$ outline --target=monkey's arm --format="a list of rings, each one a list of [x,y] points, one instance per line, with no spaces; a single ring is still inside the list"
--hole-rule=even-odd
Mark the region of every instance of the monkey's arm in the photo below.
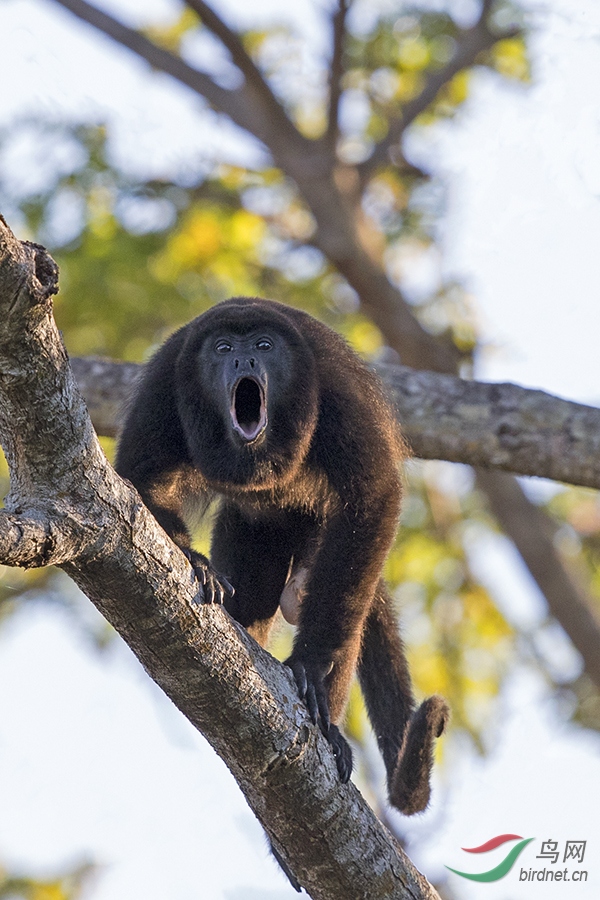
[[[192,549],[190,533],[185,521],[184,509],[190,497],[195,497],[200,504],[208,505],[210,498],[200,475],[191,465],[177,409],[172,383],[172,359],[175,349],[171,338],[146,369],[126,416],[119,439],[115,463],[115,469],[138,489],[143,501],[169,536],[182,550],[190,562],[202,587],[205,602],[223,602],[224,594],[233,594],[233,589],[227,580],[214,571],[206,557]]]

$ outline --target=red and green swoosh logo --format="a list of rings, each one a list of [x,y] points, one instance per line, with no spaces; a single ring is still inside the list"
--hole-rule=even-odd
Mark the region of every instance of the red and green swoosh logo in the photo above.
[[[519,843],[512,847],[502,862],[490,870],[479,873],[469,873],[460,871],[447,866],[448,869],[461,877],[480,882],[490,882],[497,881],[508,873],[525,847],[533,838],[524,839],[520,836],[515,834],[503,834],[492,838],[480,846],[472,848],[462,848],[465,852],[474,853],[483,853],[495,849],[508,841],[519,840]]]

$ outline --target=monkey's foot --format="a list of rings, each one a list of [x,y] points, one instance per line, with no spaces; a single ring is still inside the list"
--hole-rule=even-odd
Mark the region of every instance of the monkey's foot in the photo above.
[[[336,725],[330,724],[329,733],[325,735],[332,748],[336,762],[339,776],[342,783],[347,783],[352,772],[353,766],[353,760],[352,751],[349,744]]]
[[[226,596],[232,597],[234,593],[234,588],[225,577],[216,572],[211,566],[207,559],[201,554],[189,548],[182,548],[182,551],[191,564],[197,579],[201,586],[202,590],[202,602],[223,604]]]
[[[430,777],[433,764],[433,755],[435,739],[441,736],[449,719],[450,711],[447,703],[442,697],[432,696],[423,702],[413,714],[407,725],[402,746],[399,752],[397,765],[388,781],[390,803],[407,816],[422,811],[427,807],[430,797]]]
[[[332,747],[340,779],[344,784],[349,780],[353,764],[351,748],[337,726],[331,723],[330,716],[328,698],[324,680],[330,669],[316,664],[305,663],[295,659],[293,655],[284,663],[292,670],[300,698],[306,705],[313,724],[318,724],[322,732]]]

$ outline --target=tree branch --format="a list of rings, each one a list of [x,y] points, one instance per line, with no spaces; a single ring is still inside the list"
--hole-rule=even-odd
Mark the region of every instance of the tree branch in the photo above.
[[[332,26],[333,46],[329,74],[329,97],[327,123],[326,140],[334,152],[339,132],[339,109],[341,94],[341,84],[344,70],[343,63],[343,57],[346,34],[346,19],[349,6],[348,0],[338,0],[338,7],[332,17]]]
[[[284,109],[277,99],[257,66],[246,50],[238,34],[229,27],[215,12],[209,5],[201,0],[185,0],[186,4],[198,14],[202,22],[221,42],[225,48],[229,51],[232,61],[245,77],[248,86],[260,96],[260,102],[264,104],[274,122],[279,129],[283,129],[291,133],[295,132],[295,127],[287,115]]]
[[[11,490],[0,523],[0,561],[15,563],[15,546],[27,544],[27,552],[17,552],[19,562],[30,566],[42,560],[31,548],[43,544],[45,562],[58,561],[132,648],[148,672],[225,760],[274,845],[314,900],[378,898],[393,900],[439,900],[437,893],[412,865],[351,784],[341,785],[331,750],[298,698],[291,673],[264,651],[218,606],[198,604],[198,585],[183,554],[162,531],[131,486],[118,477],[104,457],[72,375],[52,314],[51,296],[56,290],[56,266],[41,246],[18,242],[0,217],[0,437],[11,469]]]
[[[489,49],[496,43],[519,33],[518,29],[510,29],[502,33],[492,32],[488,25],[489,1],[482,4],[481,14],[476,24],[469,29],[462,30],[457,37],[457,46],[454,54],[447,64],[437,71],[430,74],[420,94],[403,107],[400,115],[390,120],[388,132],[385,138],[376,145],[370,157],[357,167],[362,184],[366,183],[374,171],[380,166],[395,162],[390,155],[397,149],[401,157],[400,141],[405,131],[414,121],[435,99],[442,88],[449,83],[456,74],[474,64],[481,53]]]
[[[378,365],[376,370],[389,390],[405,436],[414,454],[421,459],[440,459],[525,475],[542,477],[579,485],[600,489],[600,409],[568,401],[537,390],[526,389],[517,385],[475,382],[435,373],[415,371],[402,366]],[[114,437],[120,420],[119,408],[125,403],[140,367],[134,364],[93,358],[72,359],[72,367],[98,433]]]
[[[600,616],[597,608],[588,601],[582,584],[578,584],[576,573],[568,573],[556,553],[546,553],[544,543],[540,541],[540,534],[544,536],[544,541],[552,545],[556,530],[544,512],[529,501],[517,481],[499,472],[479,470],[477,474],[477,484],[486,494],[492,512],[502,528],[513,536],[526,565],[539,588],[547,599],[550,612],[559,622],[582,657],[587,674],[600,688]]]
[[[83,0],[54,0],[60,5],[145,60],[153,67],[170,75],[206,99],[215,110],[225,114],[237,125],[255,136],[269,149],[279,146],[289,152],[289,146],[296,146],[305,140],[295,128],[271,93],[272,102],[266,105],[264,91],[255,79],[236,89],[224,89],[208,76],[189,65],[179,57],[155,44],[138,31],[127,26]],[[256,73],[262,78],[256,68]],[[277,106],[278,114],[273,104]]]

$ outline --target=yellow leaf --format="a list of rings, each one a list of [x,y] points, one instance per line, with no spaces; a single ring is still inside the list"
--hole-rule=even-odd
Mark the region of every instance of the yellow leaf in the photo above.
[[[421,71],[426,68],[430,61],[430,51],[427,43],[421,37],[408,37],[400,43],[398,54],[398,61],[403,69],[414,71]]]
[[[526,82],[530,80],[530,69],[526,46],[522,37],[513,37],[497,42],[492,49],[491,53],[494,66],[498,72],[509,78]]]

